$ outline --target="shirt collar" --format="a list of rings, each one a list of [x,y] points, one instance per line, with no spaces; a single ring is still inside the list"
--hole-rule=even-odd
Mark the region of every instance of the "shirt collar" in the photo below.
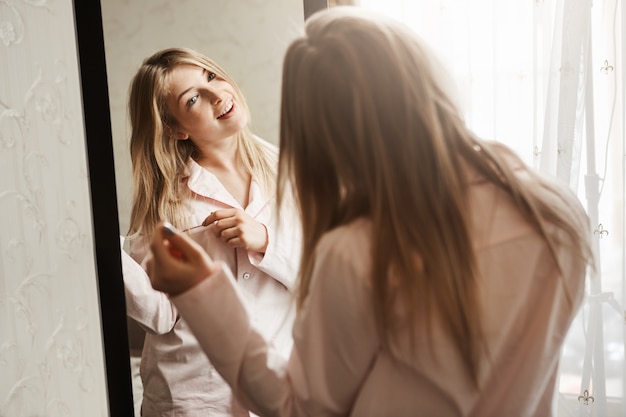
[[[253,178],[250,188],[248,206],[243,208],[227,190],[215,175],[195,162],[191,157],[186,167],[187,187],[194,193],[203,197],[219,201],[232,207],[242,209],[252,216],[256,215],[268,202],[269,198],[257,182]]]

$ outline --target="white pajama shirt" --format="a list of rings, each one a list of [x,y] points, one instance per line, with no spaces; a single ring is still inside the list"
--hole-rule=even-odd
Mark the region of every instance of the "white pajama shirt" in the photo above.
[[[248,415],[248,411],[234,400],[229,387],[208,360],[187,325],[167,296],[152,289],[149,279],[140,265],[145,259],[147,249],[145,240],[131,245],[131,257],[123,252],[124,279],[126,292],[127,315],[140,323],[147,332],[140,367],[144,393],[142,412],[144,417],[179,417]],[[268,248],[264,255],[231,248],[214,235],[210,226],[193,229],[189,234],[203,246],[212,258],[222,262],[229,271],[250,313],[249,317],[266,340],[274,346],[284,357],[288,357],[292,346],[291,329],[295,312],[292,291],[299,264],[300,227],[292,220],[293,216],[281,214],[281,223],[277,223],[274,202],[267,197],[256,182],[252,182],[249,203],[244,212],[266,226],[268,233]],[[198,226],[214,210],[241,207],[214,175],[194,162],[189,161],[187,185],[192,191],[189,224]],[[231,337],[227,328],[224,334],[212,336],[215,344]],[[237,343],[247,343],[244,338]]]

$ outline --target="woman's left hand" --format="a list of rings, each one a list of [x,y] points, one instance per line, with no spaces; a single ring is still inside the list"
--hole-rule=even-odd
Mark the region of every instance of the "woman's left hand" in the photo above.
[[[266,227],[261,223],[258,222],[242,210],[233,208],[234,209],[227,209],[217,210],[210,214],[202,223],[205,226],[210,226],[215,235],[230,246],[235,248],[240,247],[250,251],[261,253],[265,253],[268,245],[268,235]]]

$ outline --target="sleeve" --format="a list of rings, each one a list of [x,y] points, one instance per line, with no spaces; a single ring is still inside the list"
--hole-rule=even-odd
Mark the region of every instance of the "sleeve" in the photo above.
[[[294,290],[299,268],[301,247],[301,228],[294,211],[291,206],[284,206],[280,219],[275,219],[276,215],[272,215],[272,221],[268,224],[266,224],[268,236],[268,246],[264,255],[254,252],[248,252],[248,256],[251,264],[283,284],[287,288],[291,291]]]
[[[270,221],[266,225],[268,236],[268,247],[263,255],[256,252],[247,252],[250,263],[278,281],[291,291],[295,288],[300,261],[301,245],[301,227],[293,196],[287,195],[278,218],[274,210],[271,214]],[[256,140],[260,142],[267,151],[274,165],[278,162],[278,148],[274,145],[255,135]]]
[[[369,291],[363,283],[363,276],[356,276],[352,267],[356,260],[328,259],[334,252],[330,250],[318,258],[308,299],[297,317],[294,329],[294,348],[288,361],[284,360],[253,327],[234,279],[225,265],[213,276],[172,300],[190,327],[211,362],[232,388],[239,400],[255,413],[262,415],[291,416],[319,415],[330,416],[347,415],[372,364],[379,348],[369,300]]]
[[[122,269],[125,292],[125,296],[127,316],[134,320],[147,332],[155,334],[165,334],[172,330],[177,320],[177,313],[168,296],[161,292],[154,290],[151,284],[149,277],[143,267],[124,250],[122,248]]]

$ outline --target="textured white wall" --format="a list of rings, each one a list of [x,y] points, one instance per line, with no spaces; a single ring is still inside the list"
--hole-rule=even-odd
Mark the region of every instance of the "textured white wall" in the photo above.
[[[0,324],[0,416],[5,417],[96,417],[108,415],[91,219],[89,188],[72,4],[72,0],[0,0]]]
[[[230,74],[242,89],[251,110],[252,128],[255,133],[272,143],[278,143],[279,105],[283,55],[289,43],[303,29],[304,13],[303,0],[239,0],[235,1],[215,0],[102,0],[102,9],[116,166],[116,175],[121,233],[125,234],[128,228],[132,195],[132,179],[129,152],[129,132],[127,112],[127,96],[130,80],[144,58],[165,47],[181,46],[193,48],[212,58]]]

